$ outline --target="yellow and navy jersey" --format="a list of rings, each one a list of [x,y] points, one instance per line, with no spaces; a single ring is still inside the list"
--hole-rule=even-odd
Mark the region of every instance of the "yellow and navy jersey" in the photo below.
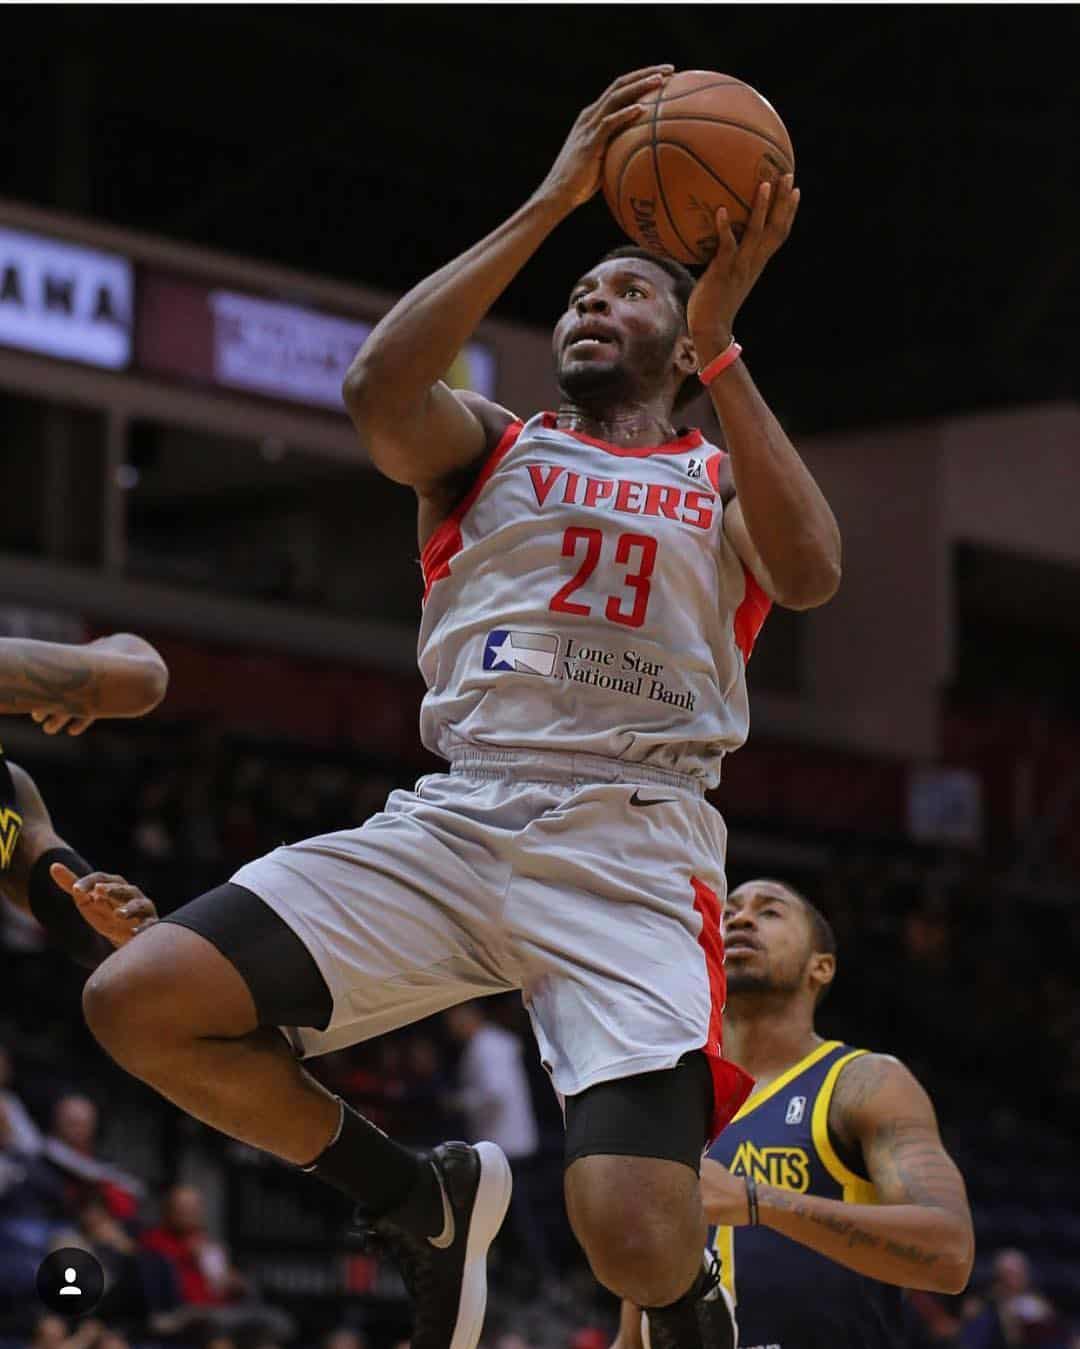
[[[710,1229],[710,1242],[720,1257],[724,1282],[736,1302],[740,1349],[900,1349],[908,1343],[907,1317],[902,1290],[858,1274],[764,1226]],[[858,1158],[843,1156],[828,1128],[829,1107],[839,1074],[852,1059],[866,1052],[833,1040],[822,1044],[745,1103],[707,1154],[737,1174],[750,1174],[760,1182],[798,1192],[855,1203],[876,1203],[877,1195]]]
[[[14,783],[1,745],[0,748],[0,873],[9,869],[22,828],[22,818],[16,809],[16,797]]]

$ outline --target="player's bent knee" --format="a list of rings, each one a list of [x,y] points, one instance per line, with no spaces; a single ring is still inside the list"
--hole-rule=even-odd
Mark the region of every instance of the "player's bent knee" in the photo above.
[[[700,1264],[706,1230],[701,1210],[697,1176],[688,1166],[664,1159],[633,1156],[597,1155],[580,1158],[568,1168],[565,1179],[567,1207],[573,1230],[586,1253],[596,1278],[610,1291],[642,1305],[660,1306],[676,1300],[687,1290]]]
[[[645,1306],[662,1306],[674,1301],[685,1292],[694,1275],[688,1274],[687,1254],[672,1243],[670,1231],[639,1223],[599,1230],[584,1243],[591,1268],[598,1281],[615,1295]]]
[[[176,925],[160,923],[112,954],[89,977],[83,991],[83,1009],[88,1027],[103,1047],[130,1067],[201,1037],[237,1037],[251,1032],[257,1025],[253,1002],[240,975],[205,939]]]
[[[117,1042],[123,1029],[138,1024],[134,1013],[137,987],[126,969],[117,969],[126,965],[122,948],[110,956],[91,973],[84,986],[82,997],[83,1012],[87,1025],[98,1041],[107,1049]]]

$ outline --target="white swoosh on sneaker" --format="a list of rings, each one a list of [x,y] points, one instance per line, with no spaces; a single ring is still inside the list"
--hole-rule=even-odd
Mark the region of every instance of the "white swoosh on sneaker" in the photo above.
[[[453,1211],[441,1178],[436,1171],[443,1207],[443,1230],[436,1236],[428,1236],[427,1240],[434,1247],[438,1249],[447,1249],[453,1244],[456,1234],[456,1226]]]

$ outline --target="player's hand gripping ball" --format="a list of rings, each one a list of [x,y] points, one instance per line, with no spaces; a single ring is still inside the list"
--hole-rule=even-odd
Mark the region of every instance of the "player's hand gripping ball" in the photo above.
[[[765,182],[758,185],[753,210],[740,240],[736,241],[726,209],[720,207],[715,216],[716,248],[711,260],[695,286],[687,305],[687,321],[700,362],[704,365],[722,352],[731,340],[736,315],[770,259],[788,237],[799,205],[800,190],[794,187],[792,175],[784,175],[775,185]]]
[[[717,249],[716,214],[723,207],[737,239],[750,219],[760,183],[774,184],[794,171],[794,152],[788,132],[775,109],[762,95],[735,77],[709,71],[685,71],[672,75],[661,86],[636,94],[636,102],[644,106],[644,115],[614,129],[603,162],[602,186],[606,201],[620,227],[639,245],[691,265],[707,263]]]
[[[559,203],[563,209],[572,210],[592,197],[599,188],[606,149],[613,136],[643,117],[647,98],[660,90],[674,68],[669,65],[656,65],[631,72],[616,79],[596,101],[586,106],[578,116],[541,188],[541,195]]]

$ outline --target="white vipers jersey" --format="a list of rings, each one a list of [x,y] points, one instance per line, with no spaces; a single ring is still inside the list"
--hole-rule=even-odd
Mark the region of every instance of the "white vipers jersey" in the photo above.
[[[578,752],[634,762],[719,783],[721,755],[742,745],[749,731],[745,665],[771,603],[725,539],[717,470],[724,454],[693,431],[663,446],[630,450],[556,428],[552,413],[511,424],[465,497],[435,532],[422,552],[425,600],[419,638],[419,665],[427,687],[420,717],[424,746],[452,761],[462,748]]]

